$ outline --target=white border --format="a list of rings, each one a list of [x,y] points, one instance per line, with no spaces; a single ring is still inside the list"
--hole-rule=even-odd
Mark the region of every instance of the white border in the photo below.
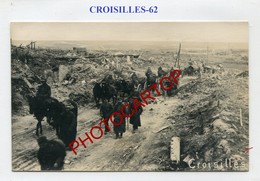
[[[1,145],[0,156],[0,180],[55,180],[59,179],[66,180],[125,180],[198,180],[202,181],[207,180],[218,180],[255,181],[260,180],[260,151],[259,147],[260,143],[260,112],[258,109],[260,106],[260,101],[257,93],[260,93],[260,61],[259,53],[260,47],[260,1],[256,0],[160,0],[63,0],[12,0],[1,0],[0,3],[0,51],[0,114],[2,118],[0,126],[0,141]],[[59,21],[64,22],[77,22],[130,21],[140,21],[144,22],[163,21],[193,21],[191,20],[202,21],[249,21],[249,53],[250,63],[249,67],[250,71],[250,144],[253,148],[250,152],[250,172],[234,173],[227,172],[223,173],[204,173],[200,172],[186,173],[175,172],[159,173],[150,172],[146,173],[121,173],[103,173],[99,172],[95,173],[78,172],[54,173],[25,172],[25,173],[11,171],[11,107],[10,64],[10,21],[26,21],[55,22]],[[159,14],[90,14],[88,9],[90,5],[147,5],[152,6],[157,5],[159,8]]]

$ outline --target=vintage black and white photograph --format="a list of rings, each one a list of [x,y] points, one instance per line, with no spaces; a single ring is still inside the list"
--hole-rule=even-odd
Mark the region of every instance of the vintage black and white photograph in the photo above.
[[[249,93],[248,22],[73,22],[11,22],[11,83],[12,125],[12,171],[145,171],[170,172],[249,171]]]

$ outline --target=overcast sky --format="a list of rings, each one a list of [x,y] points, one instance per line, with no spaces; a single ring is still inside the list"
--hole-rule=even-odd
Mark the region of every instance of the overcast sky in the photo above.
[[[188,22],[162,23],[24,23],[19,22],[11,24],[11,38],[14,40],[27,40],[31,41],[50,40],[71,40],[75,41],[79,40],[84,41],[111,41],[109,40],[118,41],[184,41],[207,42],[235,42],[244,43],[248,42],[248,23],[244,22],[231,22],[221,23],[217,22],[213,23],[204,23],[200,22],[192,23]]]

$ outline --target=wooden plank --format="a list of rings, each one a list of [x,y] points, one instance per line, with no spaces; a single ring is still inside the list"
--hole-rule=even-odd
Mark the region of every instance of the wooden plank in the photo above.
[[[24,81],[30,89],[33,88],[32,84],[25,78],[23,78]]]
[[[171,126],[169,125],[162,127],[157,130],[158,131],[153,131],[154,133],[158,133],[163,130]]]
[[[22,79],[20,75],[13,75],[12,74],[11,79]]]

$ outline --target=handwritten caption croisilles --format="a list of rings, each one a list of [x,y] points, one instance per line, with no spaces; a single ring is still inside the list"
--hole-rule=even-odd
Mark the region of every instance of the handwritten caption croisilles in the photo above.
[[[148,14],[146,13],[154,14],[158,13],[158,6],[90,6],[89,11],[94,14]]]

